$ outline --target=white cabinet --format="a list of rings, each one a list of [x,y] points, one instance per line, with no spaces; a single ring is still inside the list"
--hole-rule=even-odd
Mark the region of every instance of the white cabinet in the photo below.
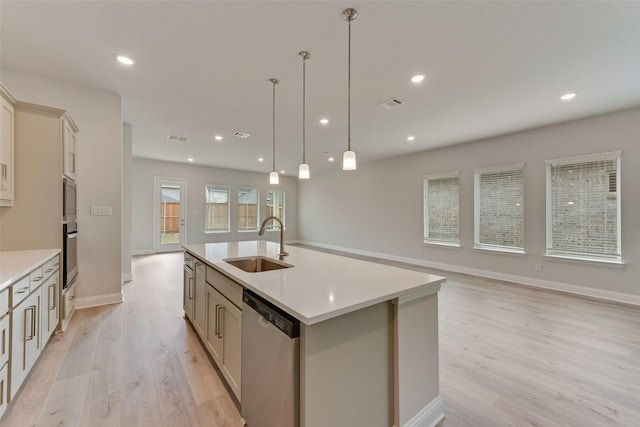
[[[39,355],[41,350],[41,344],[39,318],[41,305],[41,295],[38,287],[38,291],[33,293],[17,306],[14,306],[12,315],[13,319],[12,324],[11,359],[11,397],[15,396],[17,392]]]
[[[76,152],[77,132],[77,128],[75,124],[67,113],[63,118],[63,144],[64,150],[63,163],[64,175],[74,180],[76,179]]]
[[[62,303],[61,322],[61,329],[64,330],[68,324],[75,309],[76,284],[74,283],[73,285],[65,290],[61,299]]]
[[[15,99],[7,89],[0,82],[0,206],[12,206],[14,201],[14,107]]]
[[[194,309],[194,298],[193,285],[194,273],[193,275],[194,258],[185,253],[184,269],[183,282],[183,307],[185,315],[189,320],[193,321]]]
[[[194,280],[195,286],[194,293],[195,291],[194,314],[194,321],[193,323],[196,330],[202,339],[204,339],[206,332],[206,295],[205,290],[206,286],[205,265],[200,261],[196,261],[194,272],[195,276]]]
[[[6,289],[0,293],[0,418],[7,408],[8,398],[8,384],[9,358],[10,348],[9,344],[10,336],[10,317],[8,312],[9,308],[8,303],[9,289]]]
[[[59,273],[57,269],[50,277],[49,277],[41,288],[41,300],[42,304],[41,321],[41,330],[42,342],[46,343],[57,328],[60,319],[59,302]]]
[[[206,302],[207,326],[205,344],[239,402],[241,398],[241,342],[242,316],[241,305],[242,287],[208,266],[207,271]]]

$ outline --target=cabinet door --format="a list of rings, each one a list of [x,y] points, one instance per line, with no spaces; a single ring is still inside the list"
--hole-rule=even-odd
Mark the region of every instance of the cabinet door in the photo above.
[[[3,365],[5,366],[0,366],[0,418],[6,410],[8,402],[8,364]]]
[[[207,348],[218,366],[222,366],[223,358],[223,348],[222,335],[220,329],[220,317],[223,306],[224,297],[210,285],[206,285],[206,320],[207,324],[206,329],[206,336],[205,343]]]
[[[15,396],[18,390],[38,356],[40,351],[39,327],[38,323],[39,317],[40,293],[39,291],[32,294],[17,307],[13,310],[12,331],[11,356],[11,386],[10,397]]]
[[[9,344],[10,336],[10,320],[9,322],[10,317],[7,313],[5,316],[0,319],[0,367],[7,363],[9,358],[9,350],[10,348]]]
[[[189,266],[185,264],[184,266],[183,295],[183,307],[185,315],[187,318],[193,321],[193,309],[194,305],[193,286],[193,272]]]
[[[58,325],[60,312],[58,308],[59,294],[59,275],[57,269],[54,274],[45,282],[41,289],[41,302],[42,306],[41,317],[42,345],[46,344]]]
[[[12,105],[0,95],[1,106],[0,104],[0,206],[12,206],[14,198],[14,172],[13,168],[14,162],[14,110]]]
[[[194,326],[200,337],[204,339],[206,334],[206,290],[205,265],[201,262],[195,262],[195,272],[194,270],[195,278],[194,280],[195,284],[194,321]]]
[[[223,304],[223,311],[221,315],[222,323],[219,328],[222,330],[223,350],[223,361],[221,369],[231,389],[239,400],[241,395],[240,391],[241,379],[241,341],[242,319],[242,311],[228,300],[224,299]]]

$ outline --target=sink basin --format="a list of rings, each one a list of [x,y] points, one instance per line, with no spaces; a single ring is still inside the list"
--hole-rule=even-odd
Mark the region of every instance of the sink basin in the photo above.
[[[264,257],[259,256],[255,257],[249,257],[226,259],[222,260],[246,272],[252,273],[268,271],[289,268],[293,266]]]

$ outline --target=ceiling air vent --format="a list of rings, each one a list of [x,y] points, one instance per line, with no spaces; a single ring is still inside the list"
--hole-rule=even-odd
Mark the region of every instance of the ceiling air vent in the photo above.
[[[250,134],[243,132],[236,131],[233,135],[237,137],[245,139],[249,137],[250,135]]]
[[[402,101],[397,98],[392,98],[379,104],[382,108],[389,109],[391,109],[399,106],[403,104],[403,101]]]
[[[172,141],[185,142],[189,139],[181,136],[169,135],[167,136],[167,140]]]

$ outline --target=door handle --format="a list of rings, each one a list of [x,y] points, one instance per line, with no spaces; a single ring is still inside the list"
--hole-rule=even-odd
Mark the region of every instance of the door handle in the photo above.
[[[181,219],[180,223],[183,227],[185,223],[184,219],[181,218]]]

